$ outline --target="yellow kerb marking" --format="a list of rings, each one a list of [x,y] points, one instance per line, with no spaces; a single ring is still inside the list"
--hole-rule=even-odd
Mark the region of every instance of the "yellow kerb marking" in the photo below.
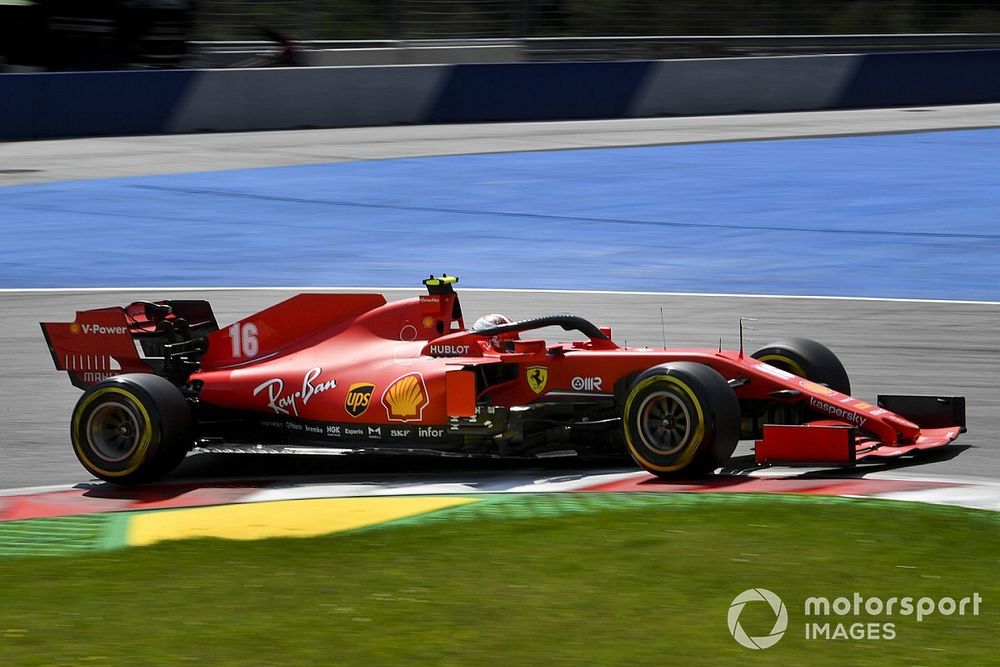
[[[131,546],[149,545],[160,541],[209,537],[237,540],[250,540],[280,537],[311,537],[373,525],[406,517],[474,502],[474,497],[407,496],[403,497],[381,497],[292,500],[149,512],[131,517],[126,542]]]

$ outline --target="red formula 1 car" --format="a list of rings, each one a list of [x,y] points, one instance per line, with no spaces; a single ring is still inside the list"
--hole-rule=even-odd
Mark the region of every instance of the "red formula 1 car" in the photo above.
[[[171,471],[194,445],[202,449],[300,452],[326,449],[504,457],[629,454],[643,468],[659,476],[703,473],[726,463],[740,439],[755,439],[758,463],[850,464],[867,457],[898,456],[947,445],[966,429],[964,397],[881,395],[875,405],[851,397],[848,376],[838,358],[822,344],[803,339],[782,340],[746,356],[741,350],[622,347],[612,341],[611,331],[574,315],[557,314],[516,322],[496,318],[467,330],[451,276],[424,280],[428,294],[390,304],[378,294],[300,294],[220,330],[208,302],[173,300],[78,312],[75,322],[41,324],[56,366],[84,391],[72,414],[71,437],[75,453],[88,471],[105,480],[126,483],[155,479]],[[580,333],[587,340],[552,345],[531,332],[553,326]]]

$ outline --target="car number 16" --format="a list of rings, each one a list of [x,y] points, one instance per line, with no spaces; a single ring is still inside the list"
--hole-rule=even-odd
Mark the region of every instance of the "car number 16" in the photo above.
[[[251,322],[243,323],[238,322],[230,326],[228,330],[232,345],[232,356],[235,358],[251,358],[256,357],[259,351],[258,332],[257,326]]]

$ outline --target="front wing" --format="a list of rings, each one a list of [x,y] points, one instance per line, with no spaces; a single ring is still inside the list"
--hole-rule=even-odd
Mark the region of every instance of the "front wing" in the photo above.
[[[755,460],[761,464],[809,465],[816,464],[850,465],[865,459],[896,458],[942,447],[951,443],[966,429],[964,397],[890,395],[877,398],[879,407],[893,412],[920,427],[919,435],[910,442],[883,442],[866,433],[860,432],[850,423],[833,420],[819,420],[800,425],[765,425],[763,439],[755,442]]]

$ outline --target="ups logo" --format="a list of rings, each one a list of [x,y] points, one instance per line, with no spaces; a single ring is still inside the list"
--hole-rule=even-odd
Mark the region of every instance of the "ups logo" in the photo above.
[[[355,383],[350,386],[345,399],[345,410],[352,416],[356,418],[365,413],[370,404],[375,385],[370,383]]]

